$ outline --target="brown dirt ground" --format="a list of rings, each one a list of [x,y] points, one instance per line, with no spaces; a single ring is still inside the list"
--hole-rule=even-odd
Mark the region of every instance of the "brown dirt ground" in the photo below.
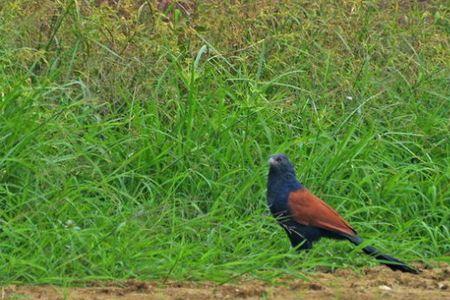
[[[157,282],[145,282],[132,280],[124,282],[97,282],[82,288],[65,288],[53,286],[6,286],[0,288],[0,299],[47,299],[51,300],[68,299],[92,299],[96,300],[115,299],[126,300],[159,299],[163,300],[172,299],[290,299],[356,299],[360,300],[371,299],[411,299],[415,300],[424,299],[450,299],[450,265],[442,265],[438,268],[428,269],[422,268],[423,272],[419,275],[406,274],[392,271],[384,267],[371,268],[358,273],[348,270],[341,270],[331,273],[315,273],[310,276],[310,281],[284,279],[274,285],[258,281],[243,281],[239,283],[220,285],[208,282],[168,282],[164,284]]]

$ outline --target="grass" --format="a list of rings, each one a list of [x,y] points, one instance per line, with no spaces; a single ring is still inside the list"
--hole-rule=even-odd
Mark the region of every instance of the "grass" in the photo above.
[[[290,249],[287,238],[268,213],[265,196],[268,154],[285,151],[295,163],[301,182],[336,208],[370,243],[406,261],[449,262],[450,168],[449,11],[444,1],[392,4],[380,1],[320,1],[316,3],[262,1],[229,5],[216,1],[200,4],[190,19],[172,7],[164,16],[152,1],[95,4],[91,1],[39,1],[11,0],[0,9],[0,273],[1,283],[47,283],[68,284],[103,279],[213,280],[222,283],[248,276],[270,281],[283,276],[299,277],[320,267],[337,268],[346,267],[359,268],[377,263],[345,243],[321,240],[311,252],[299,255]]]

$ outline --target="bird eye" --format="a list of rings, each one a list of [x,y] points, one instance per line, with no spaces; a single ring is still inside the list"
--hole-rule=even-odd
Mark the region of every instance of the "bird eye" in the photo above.
[[[281,162],[282,159],[279,157],[278,156],[275,160],[278,162]]]

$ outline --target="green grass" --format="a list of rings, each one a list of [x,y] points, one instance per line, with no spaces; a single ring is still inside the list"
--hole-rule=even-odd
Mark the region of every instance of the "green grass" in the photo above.
[[[151,0],[134,6],[132,1],[121,1],[119,5],[97,5],[88,1],[41,1],[38,5],[26,0],[12,0],[0,10],[0,283],[71,283],[90,280],[123,278],[231,281],[244,275],[269,281],[285,275],[299,277],[320,267],[361,267],[378,264],[346,243],[322,240],[308,253],[298,255],[289,246],[288,240],[268,212],[265,195],[268,154],[285,151],[295,163],[301,182],[337,209],[372,245],[407,261],[449,261],[450,245],[450,132],[449,11],[444,1],[392,4],[385,2],[320,1],[316,4],[264,1],[253,4],[226,5],[215,1],[200,5],[191,20],[177,13],[165,20]]]

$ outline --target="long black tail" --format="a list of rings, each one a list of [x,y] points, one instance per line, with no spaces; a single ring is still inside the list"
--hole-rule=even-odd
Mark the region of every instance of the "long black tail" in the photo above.
[[[375,258],[388,267],[393,270],[398,270],[404,272],[413,273],[418,275],[419,271],[409,266],[405,263],[391,256],[382,253],[375,248],[371,246],[365,246],[362,250],[367,254]],[[347,239],[356,245],[360,245],[363,241],[359,236],[353,237],[349,236]]]

